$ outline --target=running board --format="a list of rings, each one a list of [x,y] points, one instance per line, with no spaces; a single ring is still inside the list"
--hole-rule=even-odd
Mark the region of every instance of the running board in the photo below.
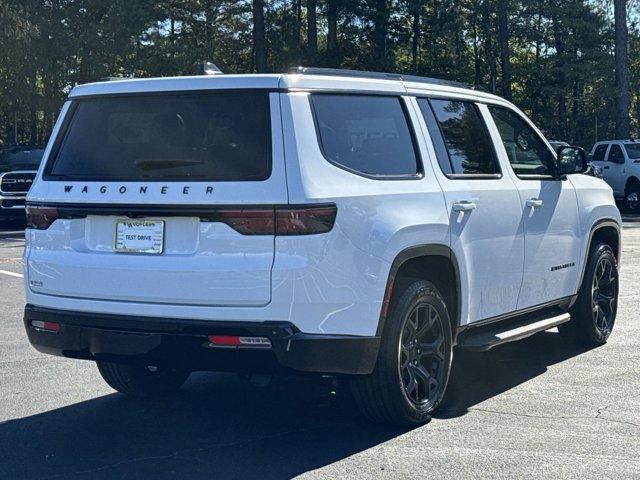
[[[536,333],[547,330],[569,321],[571,317],[569,313],[563,312],[556,310],[551,311],[547,310],[530,314],[510,320],[506,320],[483,326],[471,327],[460,333],[457,344],[459,348],[466,350],[477,351],[485,351],[502,344],[523,339],[528,337]]]

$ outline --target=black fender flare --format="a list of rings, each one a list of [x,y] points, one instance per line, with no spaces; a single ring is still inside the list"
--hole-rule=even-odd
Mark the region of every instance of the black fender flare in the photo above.
[[[402,265],[409,260],[420,257],[431,256],[442,257],[448,260],[453,269],[455,281],[456,296],[457,302],[454,319],[452,315],[454,332],[452,332],[455,338],[455,331],[460,323],[460,315],[462,299],[460,274],[458,262],[454,252],[448,245],[440,244],[426,244],[409,247],[399,252],[394,259],[390,268],[377,329],[376,336],[381,336],[385,323],[397,273]]]
[[[580,280],[577,288],[579,290],[584,278],[586,267],[594,236],[597,231],[603,228],[613,227],[617,231],[618,247],[618,251],[614,253],[619,264],[622,250],[621,231],[620,224],[615,219],[607,218],[603,218],[595,222],[590,229],[589,238],[587,243],[587,247],[585,252],[581,269]]]

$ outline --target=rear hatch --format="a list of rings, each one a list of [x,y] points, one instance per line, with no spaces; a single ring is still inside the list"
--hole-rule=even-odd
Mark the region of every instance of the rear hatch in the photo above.
[[[287,204],[287,197],[278,96],[265,90],[211,90],[194,92],[156,92],[78,97],[67,105],[48,159],[29,196],[28,218],[32,228],[29,233],[28,272],[29,287],[36,293],[88,299],[212,306],[264,306],[271,300],[271,269],[274,257],[274,205]]]

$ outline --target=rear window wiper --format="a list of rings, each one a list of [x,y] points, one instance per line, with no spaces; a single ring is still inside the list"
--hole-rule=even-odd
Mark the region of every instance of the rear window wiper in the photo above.
[[[134,161],[134,165],[144,171],[149,171],[170,168],[201,165],[206,162],[199,160],[168,159],[163,160],[159,159],[154,159],[152,160],[138,160]]]

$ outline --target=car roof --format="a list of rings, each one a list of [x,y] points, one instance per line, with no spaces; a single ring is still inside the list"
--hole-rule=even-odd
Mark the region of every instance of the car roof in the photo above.
[[[283,90],[323,90],[353,92],[374,92],[379,93],[445,96],[478,101],[488,101],[494,103],[511,104],[500,97],[459,83],[430,78],[379,73],[324,69],[306,69],[306,71],[297,70],[284,74],[226,74],[149,78],[128,78],[78,85],[69,94],[70,99],[103,95],[112,95],[136,93],[149,93],[179,91],[194,91],[216,89],[243,90],[254,89]]]
[[[616,139],[612,140],[604,140],[596,142],[595,145],[610,144],[616,143],[617,144],[640,144],[640,140],[630,139]]]

